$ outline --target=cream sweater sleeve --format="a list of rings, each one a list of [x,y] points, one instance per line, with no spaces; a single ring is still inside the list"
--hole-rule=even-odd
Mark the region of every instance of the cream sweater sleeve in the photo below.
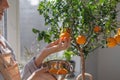
[[[22,72],[22,80],[27,80],[27,79],[32,73],[38,69],[38,66],[37,68],[34,62],[35,58],[35,57],[31,59],[25,66]],[[39,66],[39,68],[40,68],[40,67]]]

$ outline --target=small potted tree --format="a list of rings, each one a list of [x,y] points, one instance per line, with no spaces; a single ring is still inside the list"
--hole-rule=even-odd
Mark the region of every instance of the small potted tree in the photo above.
[[[82,80],[85,80],[85,60],[89,54],[91,52],[100,47],[102,48],[107,47],[113,47],[120,43],[120,29],[116,26],[118,25],[117,22],[116,18],[117,14],[116,6],[119,1],[117,0],[45,0],[41,1],[38,7],[38,12],[39,10],[40,15],[43,15],[45,19],[45,25],[49,25],[50,26],[47,31],[42,31],[35,29],[32,31],[38,35],[38,41],[43,40],[48,43],[56,39],[61,38],[61,35],[66,37],[71,38],[71,47],[67,50],[66,50],[68,53],[71,52],[75,54],[76,55],[80,56],[81,62],[81,68]]]

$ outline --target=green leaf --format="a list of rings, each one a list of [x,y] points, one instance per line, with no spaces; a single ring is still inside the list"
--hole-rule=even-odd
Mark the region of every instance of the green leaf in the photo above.
[[[41,33],[39,33],[38,36],[37,40],[40,41],[44,38],[43,37]]]
[[[99,0],[99,2],[100,4],[106,1],[107,0]]]
[[[34,28],[33,27],[32,32],[36,34],[40,32],[40,31]]]
[[[71,60],[72,56],[73,55],[75,54],[71,51],[67,50],[64,51],[64,55],[66,59],[67,60],[69,60],[67,61]]]

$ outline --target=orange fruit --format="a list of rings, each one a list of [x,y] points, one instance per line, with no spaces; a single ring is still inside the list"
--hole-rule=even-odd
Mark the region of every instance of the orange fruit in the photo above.
[[[64,68],[62,68],[58,70],[57,74],[67,74],[69,72]]]
[[[117,35],[120,35],[120,28],[118,28]]]
[[[108,43],[109,42],[113,42],[116,43],[116,40],[112,37],[111,37],[107,38]]]
[[[97,33],[101,31],[101,28],[99,26],[95,26],[93,29],[95,33],[96,32]]]
[[[76,38],[76,42],[79,44],[85,44],[86,42],[86,37],[84,35],[80,35]]]
[[[108,37],[110,38],[107,38],[107,46],[110,47],[115,47],[117,45],[117,41],[112,37]]]
[[[48,71],[50,72],[48,73],[57,74],[58,70],[54,68],[52,68]]]
[[[57,63],[52,63],[51,66],[53,68],[55,68],[57,65]]]
[[[116,46],[116,43],[107,43],[107,45],[110,49],[111,48]]]
[[[120,35],[115,35],[115,37],[114,37],[118,45],[119,43],[120,45]]]
[[[62,39],[66,38],[70,38],[70,34],[68,32],[64,32],[60,34],[60,38]]]

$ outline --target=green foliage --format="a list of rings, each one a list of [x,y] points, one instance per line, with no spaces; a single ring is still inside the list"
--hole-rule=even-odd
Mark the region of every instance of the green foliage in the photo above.
[[[32,31],[36,34],[38,34],[38,36],[37,40],[40,41],[44,39],[44,41],[48,43],[51,42],[50,36],[51,37],[48,33],[44,31],[40,31],[36,29],[33,28]]]
[[[67,59],[66,60],[70,61],[72,56],[76,54],[73,53],[73,51],[66,50],[65,49],[64,54],[63,56]]]
[[[33,32],[38,35],[38,39],[39,41],[43,39],[48,43],[54,40],[59,38],[59,35],[62,29],[65,28],[70,28],[71,30],[71,39],[72,37],[71,43],[71,47],[68,52],[65,52],[67,56],[70,51],[71,54],[71,52],[76,54],[79,55],[79,48],[82,49],[86,56],[91,52],[96,49],[102,46],[102,47],[106,47],[106,38],[113,36],[115,33],[116,35],[117,22],[116,17],[117,15],[116,6],[119,1],[117,0],[44,0],[39,3],[38,12],[39,10],[40,15],[43,15],[45,19],[45,25],[50,25],[49,29],[46,31],[40,31],[36,29],[33,29]],[[74,39],[79,35],[83,35],[87,37],[87,41],[84,45],[80,45],[76,44],[76,40]],[[97,33],[94,32],[93,29],[96,26],[100,26],[101,30],[101,32]],[[68,55],[67,57],[69,57]]]

